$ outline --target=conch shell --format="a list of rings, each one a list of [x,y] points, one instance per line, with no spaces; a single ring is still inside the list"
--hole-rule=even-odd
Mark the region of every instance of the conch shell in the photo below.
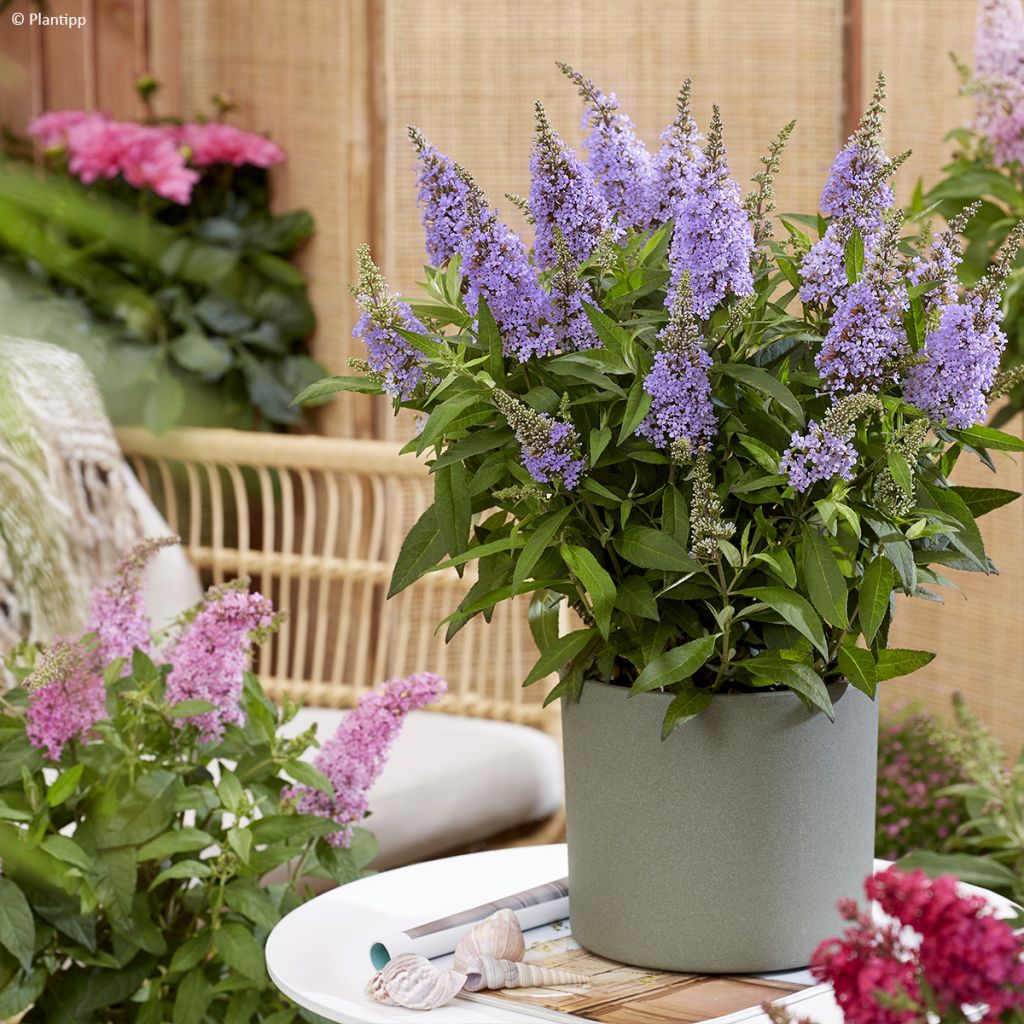
[[[465,966],[465,989],[470,992],[517,988],[559,986],[571,986],[589,984],[591,979],[583,975],[521,962],[482,956],[470,959]]]
[[[465,971],[466,964],[472,959],[478,957],[489,957],[498,960],[521,961],[525,954],[525,943],[522,930],[515,914],[510,909],[502,909],[476,924],[457,944],[454,954],[454,966],[457,971]]]
[[[372,977],[365,990],[369,997],[379,1002],[397,1005],[411,1009],[429,1010],[446,1004],[451,1001],[462,988],[467,976],[456,971],[443,970],[436,967],[427,959],[417,954],[402,954],[388,962],[383,969]]]

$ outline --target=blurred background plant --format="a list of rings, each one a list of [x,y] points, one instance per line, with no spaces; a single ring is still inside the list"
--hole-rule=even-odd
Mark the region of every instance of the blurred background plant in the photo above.
[[[914,205],[918,212],[930,204],[948,221],[973,202],[980,201],[979,211],[969,219],[963,233],[967,243],[958,276],[965,287],[973,287],[992,263],[1007,234],[1024,216],[1024,11],[1019,0],[981,0],[976,25],[974,69],[952,54],[962,80],[961,92],[975,98],[975,115],[970,126],[957,128],[947,135],[959,145],[952,162],[944,168],[944,179],[924,196],[916,194]],[[1024,366],[1024,258],[1020,257],[1003,294],[1003,328],[1009,341],[1003,360],[1004,369]],[[1024,378],[1023,374],[1004,405],[994,411],[993,426],[1005,424],[1024,406]]]
[[[116,422],[142,422],[157,434],[178,423],[278,428],[295,424],[303,414],[290,406],[291,396],[324,372],[308,355],[306,341],[316,324],[303,275],[288,259],[313,231],[312,218],[304,209],[273,215],[268,169],[285,159],[282,150],[263,136],[241,131],[223,121],[232,104],[215,96],[215,120],[188,123],[151,118],[141,123],[77,111],[48,112],[30,123],[30,141],[8,137],[0,164],[0,303],[6,332],[49,340],[80,353],[97,376]],[[148,105],[158,85],[146,76],[135,86]]]
[[[881,724],[879,738],[876,838],[876,856],[893,861],[911,852],[920,850],[942,851],[966,818],[962,799],[951,795],[936,796],[937,791],[967,780],[952,750],[952,730],[917,706],[912,705],[890,711]]]

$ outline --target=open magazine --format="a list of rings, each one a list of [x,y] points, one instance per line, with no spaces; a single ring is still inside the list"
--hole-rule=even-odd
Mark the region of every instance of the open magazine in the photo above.
[[[432,959],[439,967],[451,968],[455,944],[475,924],[501,908],[512,909],[523,927],[526,945],[525,962],[589,976],[592,980],[585,986],[526,988],[460,994],[459,998],[522,1012],[536,1020],[601,1022],[607,1024],[736,1024],[761,1018],[761,1004],[766,1001],[779,1002],[799,1010],[799,1004],[827,990],[827,985],[817,985],[806,970],[760,975],[695,975],[648,970],[606,960],[583,949],[573,938],[568,912],[568,879],[561,879],[385,938],[373,945],[370,955],[377,967],[399,953],[414,952]]]

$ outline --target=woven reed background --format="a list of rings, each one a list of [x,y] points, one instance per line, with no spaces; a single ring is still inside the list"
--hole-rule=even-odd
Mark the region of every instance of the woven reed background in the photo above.
[[[558,130],[578,142],[579,100],[554,67],[556,58],[570,61],[618,96],[650,145],[672,115],[674,95],[683,77],[694,78],[696,113],[705,124],[712,101],[722,106],[733,174],[748,180],[767,141],[790,116],[799,120],[778,181],[781,209],[813,209],[828,164],[880,68],[889,76],[889,150],[915,150],[899,181],[905,199],[918,175],[933,182],[950,149],[942,136],[970,115],[946,52],[970,58],[976,0],[705,0],[561,0],[557,6],[535,0],[464,0],[456,8],[445,0],[143,0],[64,0],[61,11],[90,14],[88,32],[11,30],[5,15],[0,32],[0,120],[17,128],[38,110],[69,104],[95,105],[126,115],[139,114],[128,86],[148,66],[165,83],[162,111],[206,112],[211,94],[226,90],[238,100],[237,123],[270,132],[290,156],[275,178],[279,207],[307,206],[317,218],[318,233],[303,255],[320,321],[314,350],[332,371],[343,370],[356,349],[349,335],[355,314],[346,288],[353,278],[355,246],[367,240],[395,287],[412,292],[421,262],[422,233],[415,208],[412,160],[404,125],[415,122],[435,143],[467,165],[513,223],[526,228],[501,195],[526,190],[533,99],[542,97]],[[954,596],[945,607],[906,601],[896,632],[901,644],[938,650],[937,662],[912,679],[886,685],[890,697],[916,696],[943,710],[953,689],[966,690],[981,713],[1011,745],[1024,741],[1024,642],[1024,501],[985,518],[982,529],[1003,573],[998,579],[964,578],[966,602]],[[391,437],[396,429],[384,404],[350,395],[324,412],[321,425],[328,434]],[[1022,465],[1002,458],[998,486],[1024,485]],[[986,482],[987,470],[965,469],[964,481]],[[855,22],[853,33],[844,35],[844,14]],[[11,10],[32,9],[22,0]]]

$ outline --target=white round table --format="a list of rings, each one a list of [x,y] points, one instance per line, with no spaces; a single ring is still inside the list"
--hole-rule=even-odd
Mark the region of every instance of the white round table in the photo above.
[[[295,1002],[331,1021],[352,1024],[416,1021],[427,1024],[524,1024],[530,1016],[460,1000],[431,1012],[414,1011],[372,1002],[362,992],[374,970],[368,953],[372,942],[383,937],[566,875],[566,849],[563,844],[492,851],[426,862],[373,875],[325,893],[291,912],[273,929],[266,946],[267,969],[274,983]],[[842,1016],[829,993],[800,1003],[799,1015],[820,1024],[842,1024]],[[983,890],[977,890],[1002,910],[1009,902]],[[768,1024],[767,1016],[756,1020]]]

